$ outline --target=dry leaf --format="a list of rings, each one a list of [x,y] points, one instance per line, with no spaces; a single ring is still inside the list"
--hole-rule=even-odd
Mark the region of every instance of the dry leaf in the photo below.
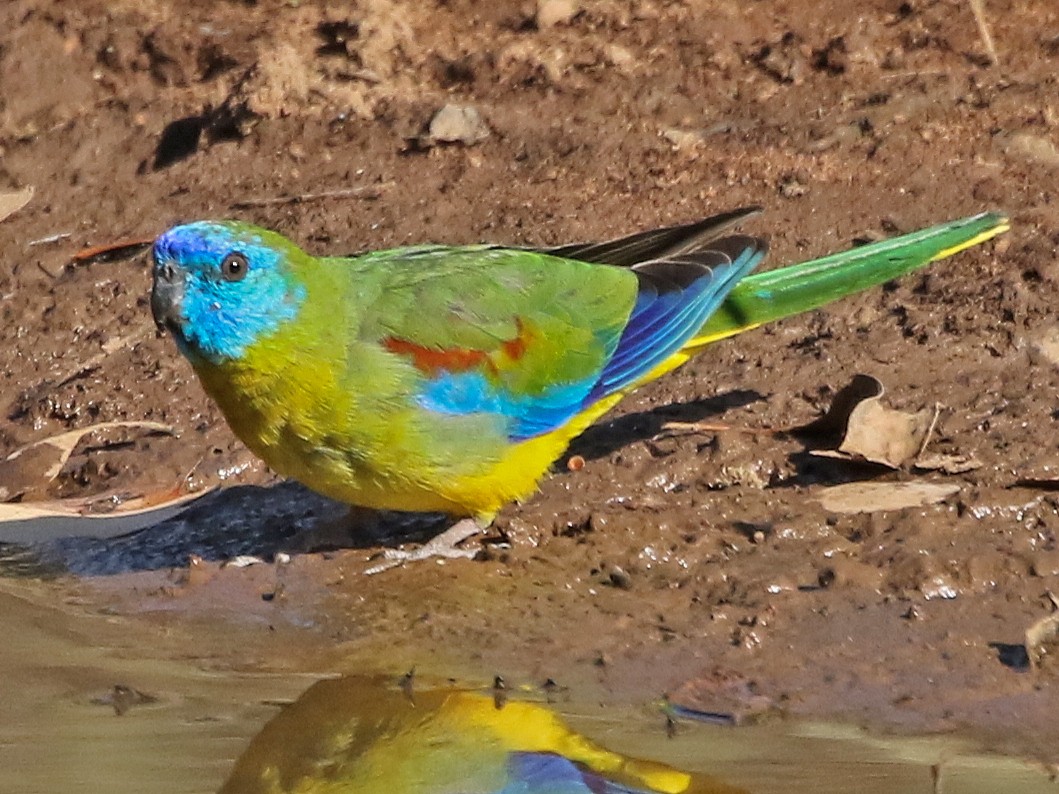
[[[0,504],[0,543],[31,544],[63,537],[85,537],[108,538],[128,534],[154,525],[175,516],[212,490],[190,493],[180,493],[176,489],[165,492],[164,499],[158,495],[150,495],[128,500],[106,513],[97,512],[102,505],[115,506],[112,497],[97,495],[88,499],[81,498],[34,502]]]
[[[1020,487],[1035,488],[1046,491],[1059,491],[1059,477],[1053,478],[1044,478],[1028,477],[1026,478],[1020,478],[1015,481],[1014,485]]]
[[[1023,463],[1021,472],[1014,482],[1013,486],[1041,489],[1047,491],[1059,491],[1059,461],[1047,456],[1043,456]]]
[[[851,382],[837,392],[827,412],[820,418],[803,426],[792,428],[791,432],[804,435],[841,437],[845,433],[850,416],[857,405],[866,400],[881,397],[885,390],[881,382],[872,376],[856,374]]]
[[[1027,657],[1031,666],[1037,668],[1046,652],[1044,646],[1053,642],[1059,634],[1059,601],[1054,594],[1048,591],[1047,595],[1052,604],[1053,609],[1052,613],[1040,619],[1031,625],[1025,632],[1025,646]]]
[[[874,377],[858,374],[852,382],[837,393],[827,413],[819,419],[794,431],[801,434],[833,436],[842,436],[835,450],[813,450],[813,455],[877,464],[896,469],[912,462],[923,450],[928,442],[936,423],[939,410],[937,406],[912,413],[896,410],[882,404],[881,398],[885,391],[881,382]]]
[[[856,482],[825,488],[818,492],[817,497],[825,510],[838,513],[860,513],[888,511],[928,505],[940,502],[959,491],[959,485],[934,483],[923,481],[895,483]]]
[[[28,187],[22,190],[0,193],[0,221],[2,221],[11,215],[23,208],[32,198],[35,192],[33,187]]]
[[[0,501],[6,501],[19,497],[29,489],[43,487],[57,477],[82,438],[90,433],[120,428],[142,429],[150,432],[172,435],[174,431],[171,426],[149,421],[119,421],[100,423],[62,433],[52,437],[32,442],[16,450],[0,461],[0,482],[4,483],[0,488]]]
[[[914,460],[913,467],[918,470],[925,471],[937,471],[951,475],[963,473],[981,468],[983,464],[972,455],[935,453],[928,455],[921,455]]]

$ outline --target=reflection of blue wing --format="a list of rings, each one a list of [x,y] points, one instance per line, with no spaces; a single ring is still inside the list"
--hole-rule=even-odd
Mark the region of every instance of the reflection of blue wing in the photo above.
[[[606,779],[595,773],[588,771],[560,755],[545,753],[516,752],[510,754],[508,762],[509,783],[496,794],[652,794],[649,789],[635,789]]]

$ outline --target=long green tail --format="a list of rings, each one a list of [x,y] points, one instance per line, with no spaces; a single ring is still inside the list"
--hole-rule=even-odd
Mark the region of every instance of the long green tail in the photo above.
[[[1009,220],[1002,214],[989,212],[950,222],[800,264],[752,275],[743,279],[685,348],[686,352],[768,322],[811,310],[838,299],[886,282],[915,269],[983,242],[1010,229]]]

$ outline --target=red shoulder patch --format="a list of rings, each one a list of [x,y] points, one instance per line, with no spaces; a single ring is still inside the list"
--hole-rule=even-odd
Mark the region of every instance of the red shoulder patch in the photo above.
[[[442,370],[453,372],[467,371],[483,363],[488,357],[486,352],[464,348],[436,349],[428,348],[409,341],[392,337],[389,337],[382,341],[387,350],[393,353],[410,356],[416,368],[433,376]]]
[[[468,348],[455,348],[439,349],[426,347],[417,343],[395,337],[388,337],[383,340],[383,346],[391,353],[409,356],[417,369],[433,377],[441,371],[458,372],[467,371],[483,365],[495,374],[499,369],[503,369],[505,357],[508,361],[518,361],[523,357],[533,335],[520,318],[516,318],[518,332],[516,336],[509,340],[502,341],[497,350],[487,352]]]

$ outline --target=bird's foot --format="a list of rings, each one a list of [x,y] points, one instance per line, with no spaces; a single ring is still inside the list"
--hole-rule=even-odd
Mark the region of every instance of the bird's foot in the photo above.
[[[474,558],[478,553],[477,549],[466,549],[458,548],[458,544],[482,531],[481,523],[472,518],[467,518],[459,521],[417,549],[409,551],[398,549],[387,549],[382,553],[383,561],[365,571],[366,575],[378,574],[409,562],[424,560],[435,557],[448,559],[467,558]]]

